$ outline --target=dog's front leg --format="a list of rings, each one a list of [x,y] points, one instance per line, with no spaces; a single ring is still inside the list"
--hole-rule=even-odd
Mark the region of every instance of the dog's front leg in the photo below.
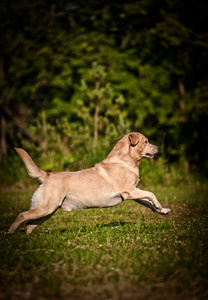
[[[154,211],[156,211],[162,214],[168,214],[171,210],[167,208],[163,208],[159,202],[156,197],[152,192],[141,190],[137,188],[136,188],[128,194],[131,196],[127,198],[134,200],[139,203],[148,207]]]

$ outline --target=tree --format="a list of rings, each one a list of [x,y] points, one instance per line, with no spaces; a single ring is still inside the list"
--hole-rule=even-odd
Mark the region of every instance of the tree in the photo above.
[[[40,151],[60,147],[65,151],[72,137],[76,135],[76,143],[71,143],[69,153],[75,153],[77,148],[95,149],[100,140],[109,147],[107,133],[113,139],[129,130],[141,131],[166,148],[167,157],[171,160],[178,160],[180,156],[186,157],[196,165],[207,154],[207,150],[202,153],[200,143],[192,142],[197,140],[195,131],[202,131],[202,144],[207,143],[206,133],[201,126],[201,120],[206,120],[207,116],[207,64],[208,50],[206,26],[207,20],[207,5],[196,1],[141,1],[121,2],[91,1],[86,3],[82,0],[70,1],[45,1],[35,0],[31,2],[24,0],[20,1],[2,1],[1,20],[0,73],[1,141],[1,160],[5,157],[7,150],[16,145],[36,143]],[[60,141],[57,146],[55,137]],[[192,155],[192,145],[195,149]]]
[[[114,120],[119,117],[120,109],[118,112],[118,106],[123,104],[125,101],[122,94],[115,92],[109,83],[106,82],[106,76],[107,74],[104,67],[102,65],[98,65],[97,62],[93,62],[91,67],[82,79],[81,82],[80,95],[75,96],[76,100],[82,103],[82,107],[90,107],[86,115],[83,114],[84,110],[80,107],[82,118],[91,120],[93,114],[94,122],[90,124],[94,123],[93,136],[93,143],[92,148],[94,153],[97,146],[98,139],[98,135],[99,127],[104,133],[106,128],[109,124],[110,119],[113,118]],[[99,117],[102,117],[102,120],[99,120]]]

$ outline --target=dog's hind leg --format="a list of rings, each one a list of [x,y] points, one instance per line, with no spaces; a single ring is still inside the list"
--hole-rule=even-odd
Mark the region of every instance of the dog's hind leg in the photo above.
[[[56,210],[55,211],[48,215],[44,217],[36,219],[29,220],[26,224],[25,230],[27,235],[31,233],[32,233],[32,232],[35,228],[36,227],[41,224],[47,220],[54,214]]]
[[[60,199],[60,195],[58,190],[53,190],[52,194],[50,190],[51,189],[50,185],[45,186],[43,182],[35,192],[32,197],[30,210],[20,213],[9,229],[5,231],[5,234],[11,234],[16,230],[19,225],[25,221],[28,221],[26,229],[27,234],[31,233],[36,226],[42,223],[52,216],[59,206]]]
[[[15,221],[14,221],[9,229],[5,231],[5,234],[10,234],[14,233],[14,232],[21,223],[25,221],[30,220],[28,225],[30,225],[30,223],[33,227],[33,229],[38,225],[42,223],[47,219],[52,216],[52,215],[56,210],[58,207],[59,206],[54,207],[50,207],[38,206],[37,207],[30,209],[31,210],[19,214]],[[31,228],[28,227],[27,232],[27,233],[32,232]],[[37,221],[38,219],[39,221],[39,222]]]

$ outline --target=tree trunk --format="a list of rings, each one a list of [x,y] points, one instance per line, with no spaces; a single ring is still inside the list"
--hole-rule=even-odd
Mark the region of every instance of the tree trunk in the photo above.
[[[187,121],[186,118],[185,113],[186,105],[184,97],[185,97],[186,93],[185,87],[183,83],[180,80],[178,83],[179,90],[181,95],[180,106],[181,111],[181,115],[180,119],[182,123],[186,122]]]
[[[99,118],[99,104],[96,104],[94,118],[94,132],[93,147],[93,152],[94,154],[97,145],[98,135]]]
[[[45,157],[47,150],[47,143],[48,145],[47,140],[47,124],[46,111],[43,111],[42,113],[42,117],[43,133],[43,140],[42,144],[43,148],[43,153]]]
[[[5,117],[2,113],[1,118],[1,133],[0,150],[0,164],[2,164],[6,156],[7,152],[6,135],[6,122]]]
[[[186,93],[184,84],[180,81],[178,82],[179,88],[179,90],[182,97],[184,97]]]
[[[6,121],[5,116],[1,108],[0,129],[1,127],[0,138],[0,165],[1,165],[6,157],[7,151],[6,133]],[[0,57],[0,80],[3,80],[4,76],[3,59],[3,57]]]
[[[8,108],[4,106],[1,106],[1,111],[2,109],[5,113],[12,121],[24,134],[35,142],[39,144],[42,144],[42,140],[43,141],[42,137],[37,136],[32,133],[28,128],[27,124],[26,124],[18,117],[14,115],[12,111]]]
[[[94,122],[94,130],[93,147],[93,153],[94,153],[97,146],[98,135],[99,119],[99,100],[98,100],[95,107]],[[95,83],[95,89],[98,90],[99,90],[100,86],[100,83],[98,79]]]

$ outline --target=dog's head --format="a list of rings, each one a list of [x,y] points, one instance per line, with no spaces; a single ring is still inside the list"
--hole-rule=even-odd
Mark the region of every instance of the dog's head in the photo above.
[[[138,160],[142,159],[143,158],[153,158],[154,156],[158,151],[158,147],[149,143],[148,139],[143,135],[139,133],[135,132],[128,134],[128,140],[131,154]]]

